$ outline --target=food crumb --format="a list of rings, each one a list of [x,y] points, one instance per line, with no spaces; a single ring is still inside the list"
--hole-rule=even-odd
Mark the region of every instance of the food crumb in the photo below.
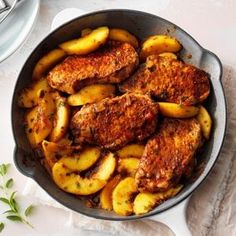
[[[191,53],[190,55],[189,53],[187,56],[188,59],[191,59],[192,57]]]

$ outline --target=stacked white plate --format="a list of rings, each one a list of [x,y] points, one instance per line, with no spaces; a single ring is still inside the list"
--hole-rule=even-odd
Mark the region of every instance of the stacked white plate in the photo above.
[[[4,60],[14,52],[15,52],[28,36],[32,28],[37,17],[40,3],[40,0],[21,0],[16,7],[11,13],[0,25],[0,62]]]

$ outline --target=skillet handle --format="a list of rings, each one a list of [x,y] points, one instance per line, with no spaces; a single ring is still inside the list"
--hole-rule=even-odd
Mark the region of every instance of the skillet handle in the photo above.
[[[202,69],[207,72],[211,75],[211,80],[220,80],[222,79],[223,69],[222,64],[219,58],[215,54],[208,50],[204,49],[203,54],[202,52],[201,65],[200,63],[201,69]]]
[[[53,19],[51,26],[51,30],[49,31],[52,31],[60,26],[65,23],[79,16],[86,14],[87,12],[83,10],[76,8],[66,8],[58,13]]]
[[[33,152],[31,151],[28,152],[17,146],[15,146],[14,153],[14,162],[17,169],[24,175],[28,177],[33,178],[34,174],[35,166],[35,157]]]
[[[177,236],[191,236],[192,234],[189,229],[186,220],[186,213],[187,207],[190,197],[189,197],[177,205],[170,209],[164,212],[151,217],[149,219],[162,223],[169,227],[174,233]]]

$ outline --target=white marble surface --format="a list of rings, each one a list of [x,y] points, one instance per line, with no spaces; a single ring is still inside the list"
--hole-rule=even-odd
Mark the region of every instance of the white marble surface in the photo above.
[[[61,10],[70,7],[77,7],[87,11],[112,8],[128,8],[142,10],[156,14],[173,22],[180,26],[193,36],[201,45],[217,54],[220,58],[224,66],[224,84],[228,101],[229,113],[229,127],[224,148],[222,154],[219,159],[212,172],[202,186],[194,192],[188,208],[188,219],[190,227],[194,235],[236,235],[236,192],[235,188],[236,184],[236,178],[235,139],[234,135],[236,118],[235,112],[236,90],[236,75],[235,71],[236,63],[236,48],[235,44],[236,40],[236,1],[232,0],[207,0],[203,1],[195,0],[191,1],[185,0],[152,0],[140,1],[128,0],[124,1],[120,0],[73,0],[49,0],[51,1],[42,0],[39,17],[35,27],[28,39],[20,49],[5,61],[0,64],[0,106],[1,112],[0,121],[0,136],[1,162],[11,162],[14,148],[14,144],[11,130],[10,113],[10,109],[11,99],[15,82],[18,74],[25,60],[32,50],[49,31],[51,22],[55,14]],[[68,228],[64,227],[64,222],[68,216],[63,210],[55,209],[51,207],[41,206],[36,209],[31,221],[35,227],[33,230],[24,225],[10,222],[5,220],[1,215],[0,220],[6,222],[6,227],[2,235],[51,235],[92,235],[91,233],[73,232]],[[21,191],[27,179],[12,167],[11,173],[16,181],[15,188]],[[24,206],[31,203],[31,198],[18,196]],[[163,235],[172,234],[160,224],[156,227],[163,227]],[[0,203],[0,213],[5,209]]]

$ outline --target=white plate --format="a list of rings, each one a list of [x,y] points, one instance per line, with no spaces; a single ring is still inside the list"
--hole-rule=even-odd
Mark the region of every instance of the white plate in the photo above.
[[[4,60],[8,57],[19,48],[19,47],[24,41],[29,34],[32,28],[37,17],[40,3],[40,0],[21,0],[17,5],[15,9],[12,12],[6,19],[5,21],[0,24],[0,62]]]

